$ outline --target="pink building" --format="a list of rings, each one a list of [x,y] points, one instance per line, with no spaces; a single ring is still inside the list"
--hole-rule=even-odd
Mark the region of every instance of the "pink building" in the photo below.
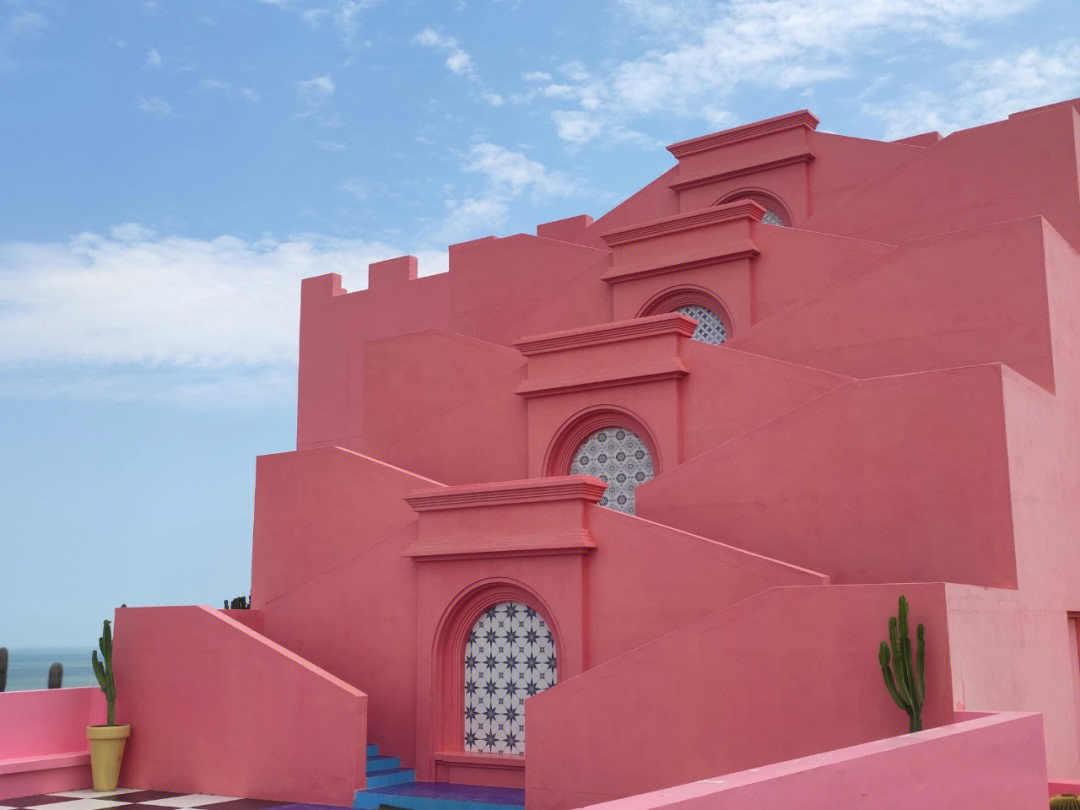
[[[413,256],[372,264],[367,289],[348,293],[333,274],[302,283],[297,450],[258,458],[250,613],[179,607],[117,611],[118,713],[134,726],[121,782],[136,787],[353,804],[427,808],[419,782],[490,787],[490,805],[527,803],[528,810],[562,810],[693,783],[663,796],[733,808],[786,784],[826,792],[823,806],[845,807],[841,786],[867,781],[895,803],[897,785],[917,781],[944,801],[950,784],[1028,807],[1034,784],[1045,807],[1046,780],[1080,778],[1080,99],[942,137],[935,132],[886,143],[821,132],[811,112],[795,112],[669,146],[675,165],[597,221],[585,215],[540,225],[535,232],[450,246],[450,272],[421,278]],[[876,651],[902,593],[927,631],[925,731],[912,737],[883,684]],[[638,796],[624,806],[658,806],[669,799]]]

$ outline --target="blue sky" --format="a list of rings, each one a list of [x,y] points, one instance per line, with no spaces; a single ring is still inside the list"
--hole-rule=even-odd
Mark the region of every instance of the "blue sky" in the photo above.
[[[521,0],[222,0],[78,2],[70,0],[0,0],[0,646],[93,644],[102,618],[117,604],[215,603],[248,590],[254,457],[294,445],[295,367],[299,279],[339,271],[349,289],[364,287],[368,262],[409,252],[420,256],[421,274],[446,270],[446,244],[486,235],[531,231],[536,223],[581,213],[598,215],[673,164],[666,143],[803,107],[814,110],[826,130],[884,140],[937,128],[945,133],[1080,93],[1080,8],[1074,0],[610,0],[576,4]]]

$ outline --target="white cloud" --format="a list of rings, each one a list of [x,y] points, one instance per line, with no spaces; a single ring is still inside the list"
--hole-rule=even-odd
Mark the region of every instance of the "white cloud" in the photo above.
[[[345,44],[350,45],[354,44],[357,35],[361,29],[363,12],[382,4],[386,0],[326,0],[315,8],[300,0],[259,0],[265,4],[275,6],[284,11],[296,13],[303,22],[313,27],[318,27],[327,22],[337,30]]]
[[[446,64],[449,69],[456,74],[460,75],[471,72],[473,69],[471,58],[464,50],[457,49],[447,58]]]
[[[501,94],[492,92],[481,92],[481,98],[493,106],[502,106],[505,102],[505,101]]]
[[[302,99],[307,102],[313,104],[320,102],[331,97],[335,91],[335,85],[332,77],[328,75],[318,77],[304,81],[300,81],[296,83],[297,90]]]
[[[367,199],[370,195],[370,189],[368,184],[358,178],[350,178],[342,183],[342,189],[358,200],[362,201]]]
[[[15,69],[19,62],[10,54],[13,47],[20,41],[39,37],[48,25],[48,19],[44,12],[48,6],[44,3],[31,0],[9,0],[8,6],[12,11],[0,26],[0,73]]]
[[[172,114],[172,106],[166,101],[156,96],[148,98],[143,96],[138,96],[138,105],[141,110],[154,117],[161,118],[165,118]]]
[[[969,32],[982,23],[1002,20],[1036,4],[1039,0],[771,0],[733,0],[720,4],[696,0],[619,0],[625,19],[646,34],[650,48],[633,58],[617,62],[597,74],[575,60],[559,68],[569,81],[550,84],[545,90],[547,97],[577,101],[581,110],[562,110],[552,116],[560,138],[578,144],[587,142],[637,116],[665,114],[706,119],[726,125],[737,122],[729,107],[737,92],[751,87],[778,90],[809,88],[816,83],[850,76],[859,58],[878,58],[883,45],[894,47],[898,37],[948,48],[969,47]]]
[[[949,73],[951,86],[948,91],[936,92],[912,87],[903,98],[863,104],[863,113],[883,121],[885,139],[895,139],[934,130],[946,133],[959,129],[1006,118],[1010,113],[1062,100],[1080,95],[1080,40],[1068,39],[1048,48],[1031,47],[993,58],[980,60],[963,59],[955,63]]]
[[[478,175],[485,180],[480,192],[461,199],[453,198],[446,200],[446,213],[441,226],[433,236],[438,244],[451,243],[492,233],[504,225],[512,202],[527,193],[531,199],[538,201],[560,197],[568,197],[578,192],[577,186],[562,173],[550,171],[541,163],[501,146],[485,142],[473,146],[463,157],[462,168],[467,172]]]
[[[505,223],[508,211],[508,202],[495,196],[460,199],[450,199],[445,202],[447,211],[441,227],[435,234],[435,238],[439,243],[452,244],[472,238],[489,234],[498,229]]]
[[[470,148],[462,167],[467,171],[483,175],[489,180],[492,190],[514,198],[529,189],[538,197],[545,198],[570,196],[578,189],[564,174],[549,171],[544,165],[521,154],[491,143],[482,143]]]
[[[314,143],[318,148],[328,152],[340,152],[346,150],[346,145],[339,142],[320,140],[315,140]]]
[[[291,389],[295,375],[300,279],[329,272],[340,272],[348,289],[364,287],[368,263],[400,255],[403,251],[387,243],[305,235],[282,241],[268,238],[252,242],[228,236],[207,240],[172,236],[158,237],[152,229],[132,222],[113,227],[107,235],[84,233],[60,243],[0,243],[0,388],[7,395],[88,397],[98,399],[159,399],[194,404],[216,402],[228,407],[246,407]],[[427,251],[419,253],[422,274],[446,270],[445,252]]]
[[[561,110],[553,112],[552,116],[557,128],[558,137],[569,142],[580,144],[588,142],[598,136],[603,129],[603,124],[594,117],[584,112],[576,111]]]
[[[145,64],[148,67],[159,67],[162,63],[162,59],[159,53],[156,49],[150,49],[147,54]]]
[[[529,82],[548,82],[552,81],[552,76],[550,73],[541,71],[530,71],[532,72],[527,72],[522,75],[522,80]]]
[[[234,88],[230,82],[210,78],[200,80],[199,85],[200,89],[211,91],[219,91],[225,93],[231,97],[240,97],[253,103],[257,103],[261,97],[259,93],[252,89],[247,87],[238,87]]]
[[[417,34],[413,41],[422,46],[437,49],[449,52],[445,64],[454,73],[460,75],[466,75],[474,73],[474,66],[470,55],[459,46],[455,38],[443,36],[430,28],[426,28]]]

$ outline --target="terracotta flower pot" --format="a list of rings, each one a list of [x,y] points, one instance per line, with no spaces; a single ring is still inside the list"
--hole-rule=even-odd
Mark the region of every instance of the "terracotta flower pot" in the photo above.
[[[93,790],[98,791],[112,791],[117,788],[119,774],[124,748],[131,729],[130,724],[120,725],[92,725],[87,727],[87,738],[89,743],[93,781]]]

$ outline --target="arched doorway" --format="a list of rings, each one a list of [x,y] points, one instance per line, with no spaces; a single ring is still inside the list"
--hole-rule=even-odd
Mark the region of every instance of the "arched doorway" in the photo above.
[[[466,642],[464,660],[464,749],[468,751],[504,754],[525,754],[524,702],[527,698],[557,683],[557,658],[553,632],[537,611],[522,602],[507,600],[493,605],[483,612],[473,625]]]

